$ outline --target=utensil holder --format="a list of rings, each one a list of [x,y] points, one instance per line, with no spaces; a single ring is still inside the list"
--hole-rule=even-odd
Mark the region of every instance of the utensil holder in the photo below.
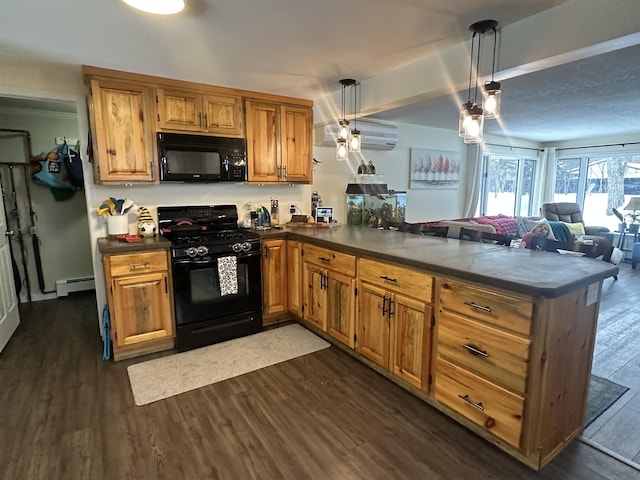
[[[110,216],[107,216],[107,232],[109,236],[115,236],[119,235],[128,234],[128,215],[114,215]]]

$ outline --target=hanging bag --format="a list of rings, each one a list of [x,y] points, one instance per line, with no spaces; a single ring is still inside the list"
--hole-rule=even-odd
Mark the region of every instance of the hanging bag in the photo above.
[[[32,169],[32,178],[37,184],[54,188],[62,188],[73,189],[74,187],[71,182],[65,166],[64,159],[68,155],[69,149],[67,143],[65,142],[53,150],[46,154],[43,153],[33,159],[31,163]]]

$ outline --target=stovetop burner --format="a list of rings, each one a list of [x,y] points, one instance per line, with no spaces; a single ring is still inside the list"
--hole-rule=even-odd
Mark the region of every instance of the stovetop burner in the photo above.
[[[235,205],[210,206],[158,207],[158,217],[160,228],[160,233],[172,243],[173,258],[207,256],[225,254],[236,254],[260,251],[260,239],[256,233],[244,230],[239,230],[237,209]]]

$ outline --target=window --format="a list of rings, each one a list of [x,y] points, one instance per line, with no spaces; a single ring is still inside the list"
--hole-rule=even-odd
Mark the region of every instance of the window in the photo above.
[[[500,214],[509,215],[528,216],[532,215],[532,201],[535,185],[536,160],[511,156],[485,155],[483,162],[483,179],[481,203],[480,207],[483,215],[496,215]]]
[[[556,161],[554,202],[574,202],[579,204],[583,212],[584,221],[588,225],[598,225],[608,227],[613,231],[618,230],[619,221],[612,213],[613,208],[620,210],[623,215],[630,213],[621,210],[632,196],[640,195],[640,154],[615,155],[598,155],[560,158]]]

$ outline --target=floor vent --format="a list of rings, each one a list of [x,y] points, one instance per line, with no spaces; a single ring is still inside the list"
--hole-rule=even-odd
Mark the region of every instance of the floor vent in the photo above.
[[[79,278],[60,280],[56,280],[56,289],[58,297],[64,296],[68,296],[69,293],[93,289],[95,288],[95,284],[94,277],[83,277]]]

